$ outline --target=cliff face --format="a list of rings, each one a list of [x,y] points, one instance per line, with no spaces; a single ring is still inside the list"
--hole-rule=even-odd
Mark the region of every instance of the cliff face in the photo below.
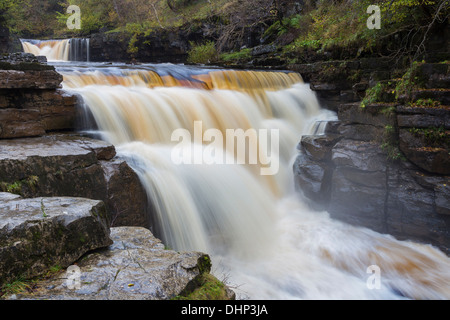
[[[410,85],[414,89],[405,96],[394,97],[392,87],[396,85],[387,79],[385,89],[378,92],[378,99],[388,102],[359,103],[336,103],[339,121],[328,124],[327,133],[323,136],[304,136],[299,146],[299,155],[294,166],[296,187],[310,203],[315,208],[328,211],[332,217],[357,225],[363,226],[404,239],[414,240],[432,244],[439,247],[446,253],[450,253],[450,203],[449,148],[450,110],[448,106],[450,78],[449,65],[445,64],[422,64],[417,68],[415,79],[420,75],[423,82],[417,86]],[[362,83],[353,85],[353,95],[357,96]],[[401,84],[397,83],[396,89],[401,88]]]

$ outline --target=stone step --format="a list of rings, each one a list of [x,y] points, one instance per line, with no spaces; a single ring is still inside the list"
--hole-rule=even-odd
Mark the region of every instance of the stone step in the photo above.
[[[446,175],[450,174],[450,156],[449,152],[450,142],[450,133],[429,128],[427,129],[399,129],[399,145],[400,149],[411,162],[428,172],[433,173]]]
[[[424,77],[425,83],[425,88],[429,89],[436,88],[441,88],[445,89],[450,87],[450,64],[446,63],[425,63],[420,65],[420,76]]]
[[[57,134],[42,137],[7,140],[0,140],[0,191],[7,191],[16,193],[28,198],[59,196],[79,197],[100,200],[106,203],[111,224],[115,226],[127,225],[149,227],[151,215],[146,193],[135,171],[129,166],[125,160],[117,157],[114,146],[108,143],[74,134]]]

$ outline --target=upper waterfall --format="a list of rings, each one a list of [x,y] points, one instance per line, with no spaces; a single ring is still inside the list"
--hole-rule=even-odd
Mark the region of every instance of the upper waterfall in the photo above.
[[[90,41],[88,38],[84,39],[80,38],[72,38],[74,39],[52,40],[33,40],[21,39],[21,41],[24,52],[33,54],[37,56],[46,56],[48,61],[84,61],[89,62],[90,58]]]

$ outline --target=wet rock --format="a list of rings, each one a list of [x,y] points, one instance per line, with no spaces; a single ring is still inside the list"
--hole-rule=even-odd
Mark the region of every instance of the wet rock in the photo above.
[[[53,67],[43,63],[41,59],[31,54],[18,53],[0,56],[0,139],[20,138],[24,137],[41,136],[52,131],[73,130],[75,126],[77,98],[59,89],[63,78]]]
[[[385,172],[386,158],[378,143],[371,141],[354,141],[347,139],[343,139],[334,146],[331,157],[334,164],[338,167],[348,167],[360,170],[373,172],[378,171]]]
[[[54,71],[50,70],[37,71],[5,70],[0,70],[0,89],[54,89],[59,88],[61,83],[63,79],[61,75]]]
[[[321,210],[325,210],[328,208],[330,193],[331,181],[331,175],[333,171],[327,164],[320,161],[316,161],[309,156],[302,154],[297,157],[294,166],[295,180],[295,187],[297,191],[302,193],[306,197],[306,201],[313,200],[308,202],[314,209]]]
[[[301,142],[301,148],[306,151],[308,155],[309,155],[316,160],[321,160],[325,161],[329,159],[331,155],[331,148],[337,143],[338,137],[334,135],[325,135],[321,136],[303,136]]]
[[[77,198],[42,198],[24,199],[10,194],[8,195],[3,194],[0,198],[0,205],[2,209],[0,213],[0,284],[21,277],[27,278],[39,275],[56,266],[67,267],[86,253],[92,250],[108,246],[112,243],[104,204],[100,201]]]
[[[20,138],[25,137],[41,136],[53,131],[68,130],[74,129],[75,125],[77,98],[62,91],[58,90],[30,90],[0,90],[2,94],[0,97],[0,139]]]
[[[147,195],[137,175],[124,160],[116,158],[110,161],[100,161],[101,165],[104,171],[107,191],[107,198],[106,202],[110,213],[112,226],[116,227],[123,226],[136,226],[150,228],[153,224],[151,220],[151,210]]]
[[[22,195],[27,197],[40,196],[68,196],[83,197],[91,199],[102,200],[106,192],[103,171],[97,157],[97,153],[102,153],[104,149],[110,149],[112,145],[102,142],[76,136],[57,135],[35,138],[30,138],[10,140],[0,140],[0,180],[4,185],[19,184],[21,188],[17,191]]]
[[[406,127],[413,128],[423,128],[434,127],[436,128],[443,127],[446,129],[450,129],[450,113],[448,107],[433,108],[419,107],[413,107],[402,105],[397,107],[397,121],[400,128]]]
[[[174,298],[193,285],[199,276],[209,273],[211,266],[209,257],[203,253],[193,252],[178,253],[171,250],[166,250],[163,244],[151,234],[149,230],[143,228],[127,227],[111,228],[111,237],[114,243],[106,249],[90,253],[77,262],[80,277],[79,287],[70,287],[72,283],[67,281],[68,276],[65,272],[57,278],[40,283],[38,291],[32,294],[18,295],[17,299],[54,300],[165,300]]]
[[[338,116],[341,121],[345,123],[352,124],[356,123],[357,124],[370,125],[374,126],[383,127],[383,128],[387,125],[395,125],[395,115],[391,115],[382,111],[393,105],[389,104],[370,104],[362,108],[359,103],[354,103],[352,104],[344,104],[339,107]]]
[[[137,175],[124,159],[117,158],[114,146],[106,142],[85,137],[75,134],[56,134],[49,136],[9,140],[0,140],[0,191],[9,191],[17,193],[25,197],[42,197],[61,196],[80,197],[104,201],[108,210],[108,218],[113,226],[137,226],[150,228],[152,210],[145,191]]]
[[[265,54],[271,53],[275,53],[277,50],[276,46],[274,45],[259,45],[261,46],[254,47],[252,50],[252,56],[259,56]]]
[[[432,142],[428,141],[427,138],[422,135],[416,135],[407,129],[399,129],[399,143],[400,149],[410,161],[419,167],[431,173],[443,174],[446,175],[450,174],[450,158],[448,145],[444,144],[440,145],[432,145]]]

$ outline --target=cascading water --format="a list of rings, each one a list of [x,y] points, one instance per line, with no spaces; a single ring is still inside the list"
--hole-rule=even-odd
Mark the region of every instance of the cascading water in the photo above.
[[[119,155],[126,158],[139,175],[155,208],[158,234],[167,245],[177,250],[195,250],[207,252],[212,256],[215,274],[220,278],[227,277],[230,283],[237,286],[238,297],[254,299],[398,299],[406,297],[417,299],[450,299],[450,259],[434,247],[408,242],[402,242],[366,229],[353,227],[330,219],[326,212],[314,212],[307,207],[293,189],[292,166],[297,144],[303,134],[319,133],[322,127],[316,124],[335,118],[333,113],[321,109],[313,93],[296,73],[207,70],[169,65],[158,65],[130,69],[123,66],[78,68],[65,66],[57,69],[64,75],[64,89],[81,95],[87,108],[94,118],[102,137],[116,145]],[[228,129],[254,130],[257,141],[266,141],[261,133],[279,129],[279,150],[265,148],[264,142],[257,145],[260,154],[270,155],[271,159],[279,158],[279,172],[275,175],[261,175],[260,169],[268,165],[260,161],[255,164],[237,164],[236,148],[229,149],[222,143],[224,153],[234,155],[235,164],[222,163],[223,152],[209,147],[219,141],[205,138],[209,129],[215,129],[225,137]],[[198,133],[195,124],[200,122],[204,136],[183,146],[187,153],[204,161],[180,164],[173,162],[174,150],[179,140],[171,141],[177,129],[184,129],[194,137]],[[367,269],[375,264],[381,271],[381,287],[374,289],[368,285],[369,276]]]
[[[33,54],[37,56],[46,56],[48,61],[84,61],[89,62],[90,58],[90,39],[72,38],[74,39],[56,40],[28,40],[22,39],[21,41],[24,52]]]

